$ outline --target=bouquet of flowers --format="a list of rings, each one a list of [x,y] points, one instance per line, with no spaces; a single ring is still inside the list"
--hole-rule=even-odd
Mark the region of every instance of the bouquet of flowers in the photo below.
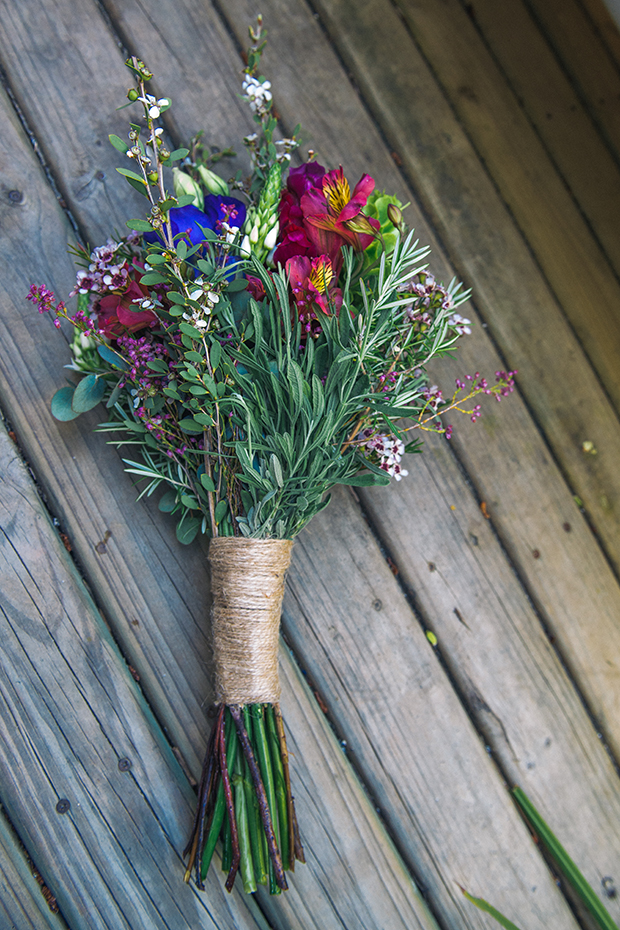
[[[194,826],[187,848],[187,881],[193,870],[200,888],[220,837],[229,891],[239,870],[247,893],[268,882],[272,894],[286,888],[285,871],[304,859],[294,809],[284,728],[279,703],[277,648],[283,584],[294,538],[327,503],[333,485],[380,486],[405,477],[402,454],[420,450],[419,430],[452,432],[439,416],[452,409],[479,418],[478,394],[501,397],[513,390],[513,372],[497,372],[493,386],[477,373],[458,381],[450,398],[429,382],[425,367],[432,358],[451,352],[458,338],[470,332],[470,321],[457,312],[469,294],[454,280],[444,288],[426,269],[427,253],[407,230],[397,198],[375,190],[374,179],[364,174],[352,191],[341,167],[330,171],[311,159],[285,171],[297,146],[296,138],[276,140],[270,84],[257,73],[263,44],[259,22],[243,77],[243,94],[253,111],[257,132],[243,140],[251,155],[252,175],[226,180],[213,169],[227,153],[211,153],[196,136],[188,147],[170,151],[158,122],[171,102],[146,91],[153,74],[136,57],[126,62],[136,81],[126,95],[143,117],[131,123],[127,141],[109,137],[131,166],[116,169],[148,200],[148,216],[127,221],[130,232],[94,249],[77,247],[77,311],[72,316],[45,286],[32,286],[28,299],[75,326],[72,369],[81,377],[59,390],[52,400],[53,416],[65,422],[105,401],[109,419],[100,426],[119,447],[135,449],[124,461],[129,472],[145,482],[141,496],[165,488],[158,507],[176,517],[178,541],[190,544],[199,532],[210,536],[217,713],[206,754]]]

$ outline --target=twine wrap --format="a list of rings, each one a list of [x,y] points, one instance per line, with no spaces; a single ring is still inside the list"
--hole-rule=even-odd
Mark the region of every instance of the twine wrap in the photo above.
[[[236,537],[218,537],[210,541],[209,558],[211,567],[212,621],[214,648],[216,702],[225,704],[278,703],[280,695],[278,672],[278,650],[280,617],[286,571],[290,563],[292,540],[260,540]]]

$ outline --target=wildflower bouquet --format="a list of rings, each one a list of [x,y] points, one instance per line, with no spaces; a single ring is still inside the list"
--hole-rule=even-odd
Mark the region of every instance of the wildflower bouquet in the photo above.
[[[498,372],[493,387],[477,374],[460,381],[449,399],[428,382],[425,366],[433,358],[450,352],[471,323],[456,311],[469,295],[454,281],[443,288],[426,269],[427,248],[420,247],[406,227],[397,198],[375,190],[374,180],[365,174],[351,192],[342,168],[329,171],[310,159],[282,175],[298,142],[295,138],[276,141],[269,83],[257,75],[262,45],[259,25],[244,74],[243,89],[258,129],[243,141],[251,154],[252,174],[227,181],[212,168],[226,153],[213,154],[196,137],[187,148],[169,150],[157,121],[171,103],[146,92],[152,75],[138,58],[127,62],[136,82],[127,95],[143,116],[131,124],[127,140],[109,137],[131,166],[116,169],[148,200],[148,216],[128,221],[129,233],[93,250],[77,247],[77,311],[72,317],[44,286],[32,286],[29,299],[75,326],[72,369],[81,377],[59,390],[52,400],[53,416],[65,422],[105,401],[109,419],[100,426],[120,448],[136,450],[124,460],[128,471],[145,482],[141,496],[163,489],[159,509],[176,516],[178,541],[190,544],[199,532],[210,535],[217,715],[207,750],[188,856],[187,881],[193,870],[200,887],[220,837],[228,891],[239,869],[247,893],[268,882],[272,894],[286,888],[285,871],[303,858],[292,797],[277,674],[277,644],[283,584],[294,537],[327,503],[334,485],[385,485],[408,474],[401,464],[404,452],[420,450],[419,429],[451,433],[438,417],[449,409],[479,417],[478,394],[504,395],[513,389],[513,373]]]

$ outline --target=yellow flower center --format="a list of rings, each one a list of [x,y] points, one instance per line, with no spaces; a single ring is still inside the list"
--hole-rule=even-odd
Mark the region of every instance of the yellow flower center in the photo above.
[[[350,187],[348,182],[342,173],[338,173],[340,175],[333,179],[323,179],[323,191],[333,212],[338,215],[350,201],[351,197]]]
[[[330,259],[326,257],[321,257],[313,261],[309,279],[314,288],[321,294],[326,293],[334,274]]]

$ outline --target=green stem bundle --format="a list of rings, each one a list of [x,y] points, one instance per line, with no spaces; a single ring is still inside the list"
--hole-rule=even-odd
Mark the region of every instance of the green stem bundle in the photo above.
[[[279,706],[270,704],[219,705],[215,724],[208,745],[198,795],[198,804],[191,837],[184,854],[190,856],[184,880],[189,881],[193,870],[198,888],[204,888],[204,879],[219,838],[223,842],[222,869],[227,872],[226,889],[231,891],[239,869],[246,893],[256,892],[258,884],[269,884],[270,893],[278,894],[287,888],[285,870],[293,871],[295,860],[305,861],[297,826],[288,770],[288,755]]]

